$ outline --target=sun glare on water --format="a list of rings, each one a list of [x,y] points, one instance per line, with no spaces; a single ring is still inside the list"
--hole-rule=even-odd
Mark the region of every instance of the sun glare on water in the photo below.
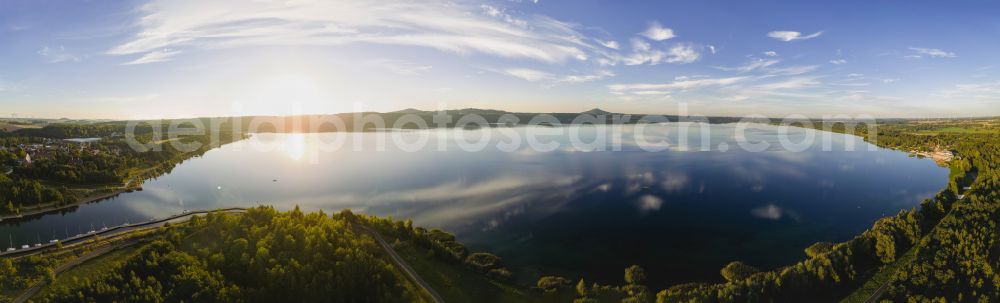
[[[303,159],[305,152],[306,147],[305,136],[304,134],[289,134],[284,145],[284,151],[289,158],[295,161],[299,161]]]

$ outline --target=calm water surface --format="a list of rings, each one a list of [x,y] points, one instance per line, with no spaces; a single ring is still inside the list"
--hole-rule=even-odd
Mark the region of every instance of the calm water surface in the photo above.
[[[933,161],[911,158],[900,152],[872,147],[858,138],[834,135],[830,152],[817,143],[801,153],[780,149],[775,126],[756,125],[746,131],[747,141],[772,143],[765,152],[747,152],[737,147],[733,125],[711,125],[708,138],[692,132],[684,135],[693,147],[676,147],[681,133],[676,123],[649,127],[642,138],[629,135],[630,125],[622,131],[596,127],[404,131],[393,133],[413,143],[421,134],[440,144],[407,153],[390,143],[385,151],[374,151],[379,134],[346,134],[345,148],[327,152],[319,148],[339,134],[259,134],[250,139],[225,146],[177,166],[172,173],[144,183],[144,191],[124,194],[112,200],[84,205],[73,211],[20,222],[3,222],[0,228],[4,248],[11,233],[17,246],[96,228],[169,216],[187,210],[272,204],[284,210],[298,205],[305,209],[334,211],[347,208],[378,215],[413,219],[417,225],[448,230],[473,249],[498,253],[514,271],[586,276],[605,282],[620,282],[622,269],[632,264],[642,264],[657,287],[688,281],[719,281],[718,269],[735,259],[766,268],[790,264],[804,257],[802,249],[817,241],[843,241],[866,229],[876,219],[916,205],[945,186],[947,170],[936,166]],[[561,142],[561,147],[549,152],[536,151],[524,146],[513,152],[502,151],[496,143],[509,142],[510,135],[534,131],[563,132],[544,137],[543,142]],[[621,151],[593,151],[594,147],[574,148],[565,133],[579,132],[586,142],[600,134],[623,134]],[[457,136],[480,138],[490,134],[492,142],[478,152],[462,151],[453,138]],[[662,152],[647,152],[640,148],[640,140],[675,143]],[[821,132],[792,128],[792,143]],[[355,142],[368,151],[353,151]],[[846,144],[855,144],[855,151],[845,151]],[[703,141],[712,150],[700,151]]]

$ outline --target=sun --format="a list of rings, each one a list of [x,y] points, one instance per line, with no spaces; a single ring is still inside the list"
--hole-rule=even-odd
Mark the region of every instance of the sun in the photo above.
[[[252,107],[268,115],[296,115],[325,108],[329,99],[321,84],[313,77],[300,73],[281,73],[266,78],[247,90],[253,92],[249,97]]]

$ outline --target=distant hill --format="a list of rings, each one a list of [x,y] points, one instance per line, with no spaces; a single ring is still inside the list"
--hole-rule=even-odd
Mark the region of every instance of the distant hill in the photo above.
[[[466,109],[452,110],[447,111],[450,113],[456,113],[462,115],[468,114],[489,115],[500,115],[505,114],[510,112],[500,110],[486,109],[468,108],[464,108]]]
[[[501,110],[486,109],[470,108],[466,108],[462,109],[455,109],[445,110],[446,113],[451,114],[465,115],[466,114],[493,115],[497,115],[504,114],[509,112]],[[438,112],[437,110],[421,110],[413,108],[408,108],[403,110],[388,112],[383,114],[415,114],[419,115],[424,114],[434,114]]]
[[[599,108],[595,108],[590,110],[582,112],[581,114],[600,115],[608,115],[613,114],[613,113],[603,110]]]
[[[430,111],[426,111],[413,108],[407,108],[405,109],[396,111],[388,112],[390,114],[418,114],[427,113]]]
[[[426,127],[457,127],[461,117],[468,115],[479,115],[492,125],[524,125],[541,116],[551,121],[542,124],[572,124],[580,115],[585,114],[603,117],[602,121],[595,121],[599,124],[608,123],[633,124],[651,120],[642,114],[630,114],[614,113],[597,108],[577,113],[551,113],[514,112],[492,109],[469,108],[444,110],[445,114],[452,116],[450,121],[439,121],[434,118],[438,115],[438,110],[424,110],[413,108],[407,108],[402,110],[387,112],[352,112],[333,114],[319,114],[288,116],[252,116],[178,119],[166,120],[147,120],[142,122],[166,126],[168,122],[179,123],[190,123],[207,126],[222,123],[227,130],[234,123],[239,125],[235,128],[254,133],[269,133],[304,132],[375,131],[381,128],[399,128],[414,129]],[[6,119],[0,119],[0,129],[21,135],[52,138],[105,137],[117,132],[123,132],[128,121],[87,120],[50,120],[58,123],[43,121],[39,124],[29,121]],[[733,123],[741,119],[732,117],[707,117],[709,123]],[[679,117],[675,115],[655,115],[661,120],[665,118],[670,121],[678,121]],[[88,135],[80,134],[80,125],[91,125],[95,127],[86,128]],[[424,123],[416,123],[406,115],[414,115]],[[758,122],[770,123],[765,117]],[[354,121],[362,116],[363,120]]]

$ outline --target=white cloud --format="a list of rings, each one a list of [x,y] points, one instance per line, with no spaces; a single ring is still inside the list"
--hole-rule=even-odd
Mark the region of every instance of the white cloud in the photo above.
[[[615,41],[611,40],[605,41],[601,40],[597,40],[599,44],[603,46],[611,49],[618,50],[620,47],[619,43]]]
[[[522,19],[516,18],[507,12],[506,9],[484,4],[480,6],[483,10],[486,15],[500,19],[507,23],[517,26],[521,28],[528,28],[529,26],[528,22]]]
[[[713,45],[709,45],[706,47],[708,47],[711,53],[712,54],[716,54],[717,52],[716,47]]]
[[[958,101],[964,101],[968,100],[979,101],[985,101],[1000,102],[1000,81],[995,81],[993,82],[961,84],[956,84],[951,88],[943,90],[939,93],[942,97],[950,99],[958,99]]]
[[[400,60],[386,59],[379,59],[366,62],[366,65],[378,68],[386,69],[395,74],[406,76],[417,76],[422,75],[430,71],[434,67],[429,65],[423,65]]]
[[[651,40],[658,41],[668,40],[675,37],[674,33],[672,29],[663,27],[660,23],[654,21],[650,23],[646,31],[639,34]]]
[[[584,35],[577,31],[577,25],[538,15],[515,18],[507,11],[491,6],[477,7],[463,4],[383,1],[376,0],[334,1],[293,1],[271,0],[252,1],[234,0],[207,1],[195,0],[153,0],[139,9],[142,15],[137,24],[141,31],[135,37],[107,51],[110,55],[151,54],[161,49],[220,48],[250,45],[342,45],[359,43],[416,46],[461,54],[478,53],[510,58],[524,58],[550,63],[557,63],[572,59],[587,60],[598,46],[587,43]]]
[[[792,78],[781,81],[754,86],[758,89],[768,90],[791,89],[795,89],[814,86],[818,85],[821,83],[815,79],[817,78],[809,77],[795,77],[797,78]]]
[[[648,90],[643,90],[641,91],[633,91],[632,94],[637,95],[667,95],[671,93],[668,91]]]
[[[621,59],[625,65],[639,65],[646,64],[655,65],[663,63],[683,64],[697,61],[701,55],[692,44],[686,43],[677,44],[665,51],[657,49],[653,49],[652,45],[639,39],[632,39],[632,49],[633,53]]]
[[[786,75],[784,76],[793,75],[797,75],[807,73],[815,70],[820,66],[816,65],[807,65],[805,66],[793,66],[778,68],[768,68],[766,71],[767,74],[772,75]]]
[[[532,82],[544,80],[551,80],[555,78],[553,74],[546,72],[532,69],[524,68],[512,68],[502,71],[508,75],[523,79]]]
[[[127,65],[146,64],[150,63],[161,62],[169,60],[174,56],[182,52],[178,51],[167,49],[157,50],[145,54],[139,58],[135,60],[125,63]]]
[[[36,52],[40,55],[46,58],[50,63],[73,62],[80,62],[80,57],[77,56],[67,51],[64,46],[60,46],[55,48],[51,48],[46,46]]]
[[[873,83],[867,82],[838,82],[836,83],[831,83],[834,85],[840,86],[857,87],[868,86],[872,84]]]
[[[596,61],[598,65],[603,66],[612,66],[617,65],[618,61],[618,58],[597,58]]]
[[[929,56],[933,58],[952,58],[956,57],[956,54],[952,52],[948,52],[940,49],[926,48],[911,47],[910,50],[914,51],[918,55],[911,55],[906,57],[913,58],[920,58],[924,55]]]
[[[593,81],[615,76],[615,73],[607,70],[600,70],[593,74],[574,75],[570,75],[564,76],[558,80],[560,81],[558,82],[576,83]]]
[[[749,72],[754,70],[768,67],[775,64],[779,63],[781,61],[774,59],[767,60],[759,59],[755,59],[750,62],[742,66],[734,67],[716,67],[722,70],[728,71]]]
[[[672,89],[689,90],[708,87],[730,85],[749,79],[749,77],[731,77],[729,78],[707,79],[676,81],[670,83],[654,84],[644,83],[622,84],[613,84],[607,87],[612,91],[638,91],[661,90],[668,90]]]
[[[621,59],[625,65],[640,65],[648,63],[652,65],[658,64],[663,61],[663,57],[665,57],[665,53],[658,50],[653,51],[650,44],[639,39],[632,39],[631,41],[633,54]]]
[[[503,74],[534,82],[565,83],[580,83],[593,81],[615,76],[613,72],[606,70],[601,70],[591,74],[585,74],[558,76],[548,72],[526,68],[509,68],[502,71]]]
[[[795,31],[773,31],[768,33],[768,37],[787,42],[792,41],[799,40],[803,40],[810,39],[818,37],[823,33],[822,31],[818,32],[805,36],[802,35],[802,33]]]
[[[767,51],[762,54],[765,54],[767,56],[771,57],[775,57],[779,55],[774,51]]]
[[[709,76],[707,75],[693,75],[689,76],[685,75],[680,75],[682,76],[678,76],[674,77],[674,80],[677,81],[684,81],[694,79],[705,78],[709,78]]]
[[[697,52],[691,44],[679,44],[669,49],[668,54],[666,61],[668,63],[691,63],[697,61],[700,57],[700,53]]]
[[[651,50],[652,50],[652,48],[651,44],[645,41],[638,39],[634,38],[630,40],[631,42],[632,50],[635,52],[647,52]]]
[[[848,63],[848,61],[844,59],[836,59],[828,61],[832,64],[838,65],[842,65]]]
[[[751,96],[739,94],[741,95],[734,95],[727,97],[722,98],[723,100],[730,101],[738,102],[739,101],[744,101],[751,98],[749,97]]]

